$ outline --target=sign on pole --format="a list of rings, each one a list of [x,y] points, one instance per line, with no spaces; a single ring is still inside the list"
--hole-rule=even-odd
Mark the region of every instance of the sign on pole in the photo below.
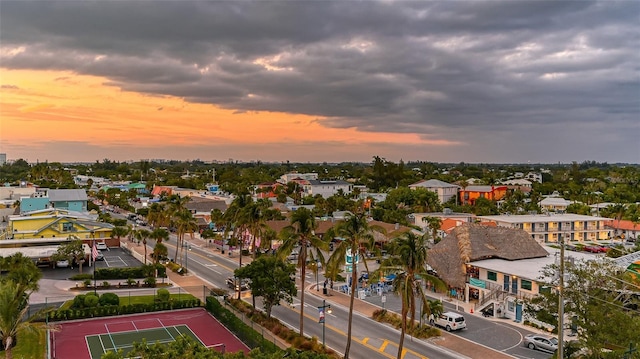
[[[325,321],[325,314],[323,306],[318,308],[319,312],[319,319],[318,323],[324,323]]]

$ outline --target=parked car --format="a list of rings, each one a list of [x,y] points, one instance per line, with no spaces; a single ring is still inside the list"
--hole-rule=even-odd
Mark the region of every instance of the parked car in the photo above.
[[[226,283],[229,288],[234,290],[235,292],[239,289],[242,291],[249,289],[248,285],[248,281],[246,279],[240,280],[242,279],[231,277],[226,278]]]
[[[96,257],[96,260],[100,260],[100,261],[104,260],[104,256],[102,252],[99,250],[97,251],[98,253]]]
[[[592,246],[588,246],[584,247],[584,249],[586,252],[597,253],[606,253],[608,250],[608,248],[596,245]]]
[[[66,259],[64,260],[60,260],[56,262],[56,267],[62,268],[66,268],[69,267],[70,263],[68,259],[67,261]]]
[[[533,334],[530,334],[525,336],[522,344],[530,349],[539,350],[554,353],[558,348],[558,342],[557,338],[549,336]]]
[[[106,250],[108,249],[106,243],[104,242],[97,242],[96,245],[96,249],[101,250]]]
[[[444,328],[448,331],[462,330],[462,329],[466,328],[466,323],[463,315],[452,312],[445,312],[436,317],[432,315],[430,317],[430,325],[437,325]]]

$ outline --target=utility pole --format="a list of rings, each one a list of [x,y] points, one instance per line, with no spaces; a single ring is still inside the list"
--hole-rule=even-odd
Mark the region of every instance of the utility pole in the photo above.
[[[563,339],[564,323],[564,300],[563,296],[564,286],[564,259],[565,239],[562,233],[559,239],[560,243],[560,251],[559,284],[558,293],[559,298],[558,319],[558,358],[563,359],[564,357],[563,347],[564,347]]]

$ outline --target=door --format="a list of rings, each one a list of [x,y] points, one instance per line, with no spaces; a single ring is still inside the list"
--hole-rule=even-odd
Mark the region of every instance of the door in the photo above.
[[[517,289],[518,280],[517,278],[513,278],[512,283],[511,289],[511,293],[516,294],[517,294]]]
[[[504,291],[508,292],[509,291],[510,283],[510,276],[505,274],[504,276],[503,274],[504,280]]]
[[[523,307],[522,304],[518,303],[516,305],[516,314],[515,312],[516,319],[515,317],[516,322],[522,322],[522,311]]]

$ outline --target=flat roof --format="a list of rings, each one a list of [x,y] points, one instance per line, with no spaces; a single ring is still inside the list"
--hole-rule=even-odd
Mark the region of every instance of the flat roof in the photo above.
[[[548,222],[591,221],[600,221],[604,220],[608,221],[612,220],[609,218],[584,215],[566,213],[562,214],[556,214],[516,215],[508,215],[486,216],[479,216],[476,218],[500,222],[515,223],[532,222],[530,223],[541,222]]]
[[[560,249],[544,246],[543,247],[550,255],[543,257],[511,261],[500,259],[489,259],[471,262],[470,264],[476,267],[496,272],[505,273],[530,280],[536,281],[540,280],[542,269],[546,266],[552,264],[556,261],[556,253],[559,258]],[[603,255],[565,250],[565,260],[572,258],[576,260],[592,260],[603,257]]]
[[[0,256],[6,257],[13,255],[17,253],[21,253],[25,256],[33,259],[49,257],[54,254],[57,250],[58,246],[34,246],[30,247],[8,248],[0,248]],[[85,255],[89,255],[91,252],[90,247],[85,244],[83,244]]]

